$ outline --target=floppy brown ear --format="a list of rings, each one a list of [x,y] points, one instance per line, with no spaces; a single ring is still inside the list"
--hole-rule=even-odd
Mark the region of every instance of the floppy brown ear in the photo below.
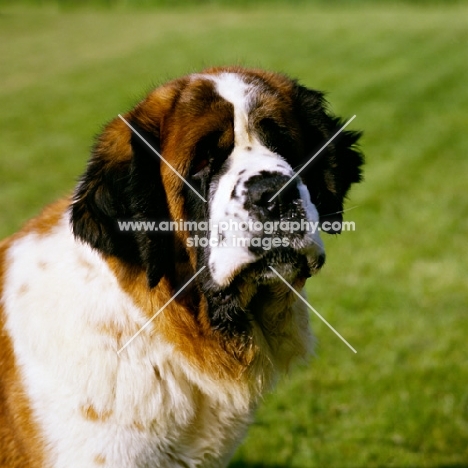
[[[85,172],[76,189],[72,206],[71,221],[75,236],[105,254],[115,256],[130,264],[137,264],[146,270],[149,286],[154,287],[164,275],[173,273],[173,239],[168,233],[145,231],[122,231],[118,221],[156,221],[169,220],[169,211],[160,171],[160,160],[136,134],[120,119],[115,119],[105,129],[98,139]],[[142,128],[127,115],[130,124],[155,148],[159,149],[159,139],[154,128],[151,133]]]
[[[361,180],[361,167],[364,161],[363,155],[355,145],[361,136],[361,132],[344,130],[322,151],[312,161],[301,173],[301,178],[307,186],[311,196],[311,200],[315,205],[319,213],[321,225],[327,221],[331,224],[336,221],[342,222],[343,203],[351,185]],[[296,112],[304,139],[305,163],[343,126],[345,122],[329,113],[326,108],[326,104],[323,93],[296,84],[295,93]],[[340,233],[341,229],[333,229],[324,230],[330,233]]]

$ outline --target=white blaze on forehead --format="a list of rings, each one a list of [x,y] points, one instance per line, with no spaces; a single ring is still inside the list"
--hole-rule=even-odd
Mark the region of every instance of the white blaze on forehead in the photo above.
[[[220,96],[233,105],[234,109],[234,124],[235,146],[247,146],[251,144],[251,139],[248,132],[248,105],[250,93],[253,89],[253,87],[244,82],[239,74],[233,73],[224,73],[212,78],[216,85],[216,89]]]

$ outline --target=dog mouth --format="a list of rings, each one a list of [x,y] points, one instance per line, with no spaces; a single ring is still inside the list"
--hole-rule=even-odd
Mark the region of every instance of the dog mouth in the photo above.
[[[312,250],[310,245],[309,249],[300,251],[290,247],[281,248],[268,251],[253,262],[243,264],[235,273],[228,284],[221,287],[215,286],[212,280],[208,281],[206,292],[209,314],[212,326],[216,329],[241,336],[247,336],[251,321],[267,313],[267,309],[278,301],[289,301],[295,296],[289,293],[291,289],[299,291],[303,288],[307,279],[318,272],[325,262],[325,256],[322,249]]]
[[[274,307],[275,301],[290,301],[295,295],[289,294],[290,290],[300,291],[308,278],[318,272],[325,262],[325,256],[322,252],[314,256],[288,248],[271,251],[252,263],[246,265],[237,273],[228,286],[209,290],[207,295],[212,325],[217,329],[242,336],[250,330],[250,322],[260,317],[268,317],[268,307]]]
[[[309,254],[290,248],[284,248],[267,251],[267,253],[256,261],[245,266],[238,276],[246,281],[251,281],[259,285],[264,284],[281,281],[282,279],[290,283],[295,283],[298,281],[303,281],[319,272],[325,262],[325,254]]]

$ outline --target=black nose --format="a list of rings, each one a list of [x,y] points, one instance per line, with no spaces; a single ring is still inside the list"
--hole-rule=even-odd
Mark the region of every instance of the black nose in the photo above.
[[[291,179],[284,175],[276,173],[267,173],[251,177],[246,183],[247,195],[246,209],[251,213],[259,215],[271,219],[280,219],[297,206],[300,195],[295,180],[286,185]]]

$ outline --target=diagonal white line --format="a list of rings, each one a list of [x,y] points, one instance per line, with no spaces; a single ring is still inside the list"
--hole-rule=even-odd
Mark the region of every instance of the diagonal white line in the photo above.
[[[289,180],[289,181],[284,184],[281,189],[280,189],[267,201],[270,202],[277,196],[307,167],[314,159],[316,157],[338,136],[351,122],[355,119],[356,115],[354,115],[318,150]]]
[[[206,203],[208,201],[184,178],[157,150],[153,146],[149,144],[135,128],[119,113],[118,116],[137,136],[157,155],[163,162],[167,164],[170,169],[195,193],[198,197]]]
[[[361,205],[358,205],[339,211],[331,213],[328,213],[323,215],[324,217],[329,216],[336,214],[344,213],[352,210],[360,206]]]
[[[342,335],[325,320],[307,301],[288,283],[272,266],[269,266],[270,269],[289,287],[305,305],[309,307],[331,330],[351,349],[354,353],[358,352],[344,339]]]
[[[170,300],[165,303],[144,325],[140,329],[140,330],[133,335],[116,353],[119,354],[140,334],[160,313],[181,293],[201,272],[207,266],[203,266],[172,296]]]

